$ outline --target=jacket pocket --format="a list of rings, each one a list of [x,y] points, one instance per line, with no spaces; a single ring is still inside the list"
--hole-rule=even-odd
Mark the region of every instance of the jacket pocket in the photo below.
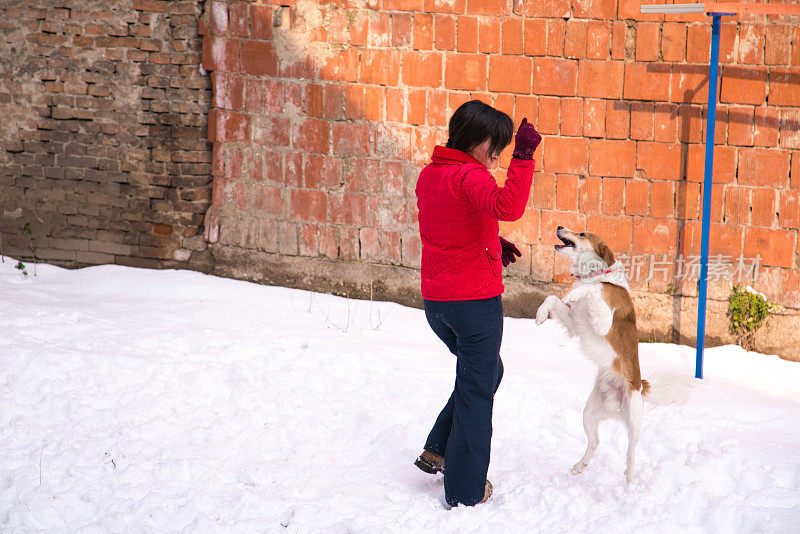
[[[495,251],[489,250],[491,249],[487,247],[485,250],[490,269],[496,277],[502,277],[502,268],[501,254]]]

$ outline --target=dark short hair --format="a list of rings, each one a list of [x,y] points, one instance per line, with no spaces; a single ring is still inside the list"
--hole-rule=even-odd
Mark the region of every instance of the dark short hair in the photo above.
[[[500,152],[511,143],[513,136],[513,122],[507,114],[492,107],[478,100],[471,100],[461,105],[453,114],[449,122],[449,137],[446,147],[460,150],[467,153],[488,139],[491,139],[490,154],[494,155]]]

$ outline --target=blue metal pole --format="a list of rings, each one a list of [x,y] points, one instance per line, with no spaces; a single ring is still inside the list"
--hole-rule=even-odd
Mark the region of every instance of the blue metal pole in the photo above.
[[[701,252],[701,269],[699,283],[698,321],[696,351],[696,367],[695,378],[702,378],[703,372],[703,355],[705,340],[708,262],[711,198],[716,114],[720,32],[722,14],[713,14],[709,77],[709,87],[705,166],[703,193]]]

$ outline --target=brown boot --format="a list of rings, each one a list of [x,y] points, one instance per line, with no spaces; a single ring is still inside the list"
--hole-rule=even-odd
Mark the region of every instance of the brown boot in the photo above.
[[[485,493],[483,499],[478,503],[477,504],[485,503],[491,496],[493,492],[493,487],[490,481],[486,480],[485,487]]]
[[[420,470],[430,474],[434,474],[444,471],[444,459],[441,455],[425,450],[417,459],[414,463]]]

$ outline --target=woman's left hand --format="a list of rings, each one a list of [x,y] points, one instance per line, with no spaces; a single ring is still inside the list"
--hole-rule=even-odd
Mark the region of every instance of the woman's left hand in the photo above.
[[[521,253],[519,249],[511,242],[501,237],[499,237],[500,242],[502,250],[501,259],[503,267],[507,267],[511,263],[517,262],[517,257],[521,257]]]

